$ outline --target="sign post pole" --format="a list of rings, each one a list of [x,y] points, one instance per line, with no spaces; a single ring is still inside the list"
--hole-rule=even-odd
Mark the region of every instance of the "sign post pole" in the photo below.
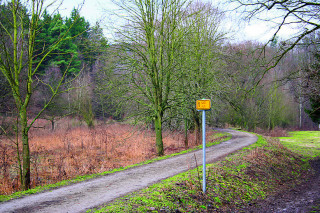
[[[203,146],[203,193],[206,193],[206,137],[205,122],[206,124],[205,119],[206,119],[205,112],[207,111],[203,110],[202,111],[202,138],[203,144],[202,142]]]
[[[205,128],[206,120],[206,113],[205,115],[206,110],[210,110],[211,108],[211,101],[208,99],[204,99],[200,100],[197,100],[196,103],[196,108],[198,111],[202,111],[202,134],[203,158],[203,193],[206,193],[206,132]]]

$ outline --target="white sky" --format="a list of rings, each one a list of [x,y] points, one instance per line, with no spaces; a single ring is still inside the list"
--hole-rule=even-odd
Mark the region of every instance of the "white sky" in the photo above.
[[[258,23],[256,22],[248,24],[242,23],[240,27],[236,20],[231,21],[227,24],[235,33],[235,39],[238,41],[249,40],[253,40],[261,42],[265,42],[269,40],[273,34],[275,30],[268,26],[263,22]],[[108,17],[104,11],[109,9],[113,9],[115,8],[111,0],[86,0],[81,10],[80,14],[86,18],[92,25],[96,22],[102,21],[108,21]],[[60,14],[63,16],[70,16],[71,11],[74,7],[78,7],[84,0],[64,0],[63,4],[60,8]],[[289,38],[293,34],[294,30],[288,28],[283,30],[279,34],[281,38]],[[206,0],[208,1],[212,1],[213,3],[218,2],[223,0]],[[107,28],[103,31],[107,34]],[[103,25],[100,26],[103,27]]]

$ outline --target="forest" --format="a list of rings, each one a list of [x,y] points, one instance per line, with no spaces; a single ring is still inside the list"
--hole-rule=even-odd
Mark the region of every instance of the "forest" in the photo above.
[[[0,194],[9,194],[20,189],[25,190],[38,185],[51,183],[80,175],[94,173],[139,162],[154,156],[161,156],[177,150],[200,144],[201,126],[201,113],[195,109],[196,100],[205,98],[211,100],[212,108],[207,114],[207,125],[211,127],[236,127],[250,131],[271,131],[277,129],[317,129],[320,122],[320,95],[318,91],[320,58],[319,45],[319,18],[299,18],[313,16],[319,9],[319,3],[312,1],[284,5],[284,17],[280,22],[279,28],[286,23],[286,17],[298,8],[306,9],[294,14],[298,21],[289,23],[301,24],[301,33],[288,38],[280,38],[277,33],[266,43],[247,41],[235,42],[224,27],[227,15],[223,9],[205,1],[177,0],[162,1],[158,0],[123,0],[113,1],[123,12],[118,14],[119,24],[114,30],[114,39],[108,40],[100,23],[92,24],[82,16],[76,6],[68,17],[63,17],[58,9],[48,10],[54,6],[42,0],[22,1],[0,1],[0,168]],[[262,10],[278,9],[270,3],[283,5],[277,1],[268,1],[264,4],[250,4],[254,9],[246,8],[246,1],[235,1],[249,18]]]

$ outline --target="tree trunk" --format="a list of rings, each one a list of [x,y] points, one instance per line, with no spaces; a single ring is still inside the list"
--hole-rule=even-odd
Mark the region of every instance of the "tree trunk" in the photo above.
[[[19,173],[20,183],[22,183],[22,168],[20,155],[19,146],[19,118],[17,115],[16,122],[16,150],[17,158]]]
[[[194,112],[193,115],[194,124],[195,128],[196,140],[196,145],[200,145],[201,143],[200,136],[201,138],[200,125],[200,118],[198,113],[196,112]]]
[[[156,138],[156,142],[157,152],[158,156],[163,156],[164,154],[163,146],[162,135],[162,117],[159,112],[156,117],[154,122],[155,126]]]
[[[303,109],[302,104],[302,98],[300,95],[299,100],[299,130],[303,129],[302,128],[302,107]]]
[[[53,117],[51,120],[51,127],[52,125],[51,131],[54,131],[55,122]]]
[[[184,128],[185,126],[184,130],[185,138],[184,140],[185,148],[188,148],[188,121],[185,117],[184,121],[185,120]]]
[[[26,109],[22,109],[20,112],[21,123],[22,141],[23,148],[22,152],[23,158],[22,180],[22,181],[21,185],[23,190],[27,190],[30,189],[31,184],[30,173],[30,154],[28,138],[28,131],[27,120]]]

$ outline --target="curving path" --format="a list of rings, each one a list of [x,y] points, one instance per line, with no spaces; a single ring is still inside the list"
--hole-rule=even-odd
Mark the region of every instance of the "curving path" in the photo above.
[[[94,179],[48,191],[5,202],[0,204],[0,212],[13,212],[17,213],[28,212],[69,212],[84,212],[87,210],[98,206],[129,193],[146,187],[159,181],[185,171],[196,166],[195,159],[195,155],[199,165],[202,165],[202,150],[198,150],[193,152],[177,156],[164,160],[159,161],[149,164],[128,169],[124,171],[118,172]],[[232,134],[232,139],[206,149],[206,156],[207,164],[218,160],[237,150],[254,143],[257,141],[257,137],[251,134],[232,130],[217,129],[217,130],[227,132]]]

